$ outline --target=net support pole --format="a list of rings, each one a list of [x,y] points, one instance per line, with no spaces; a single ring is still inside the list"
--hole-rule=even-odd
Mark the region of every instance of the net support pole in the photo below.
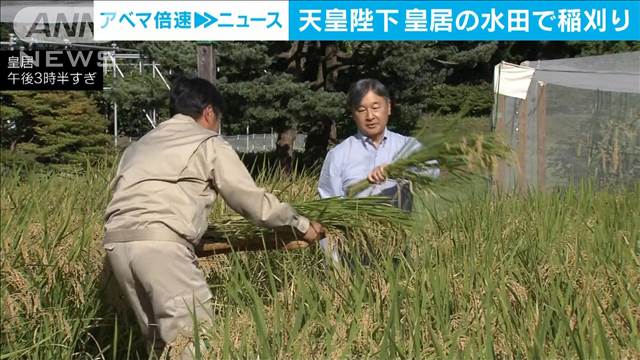
[[[537,185],[540,190],[544,190],[545,186],[545,175],[546,177],[545,168],[546,164],[545,153],[546,117],[546,105],[545,84],[539,82],[538,91],[537,127]]]
[[[496,95],[496,103],[494,113],[495,113],[494,118],[493,124],[494,128],[494,132],[501,137],[505,136],[505,122],[504,118],[505,114],[505,104],[506,100],[504,95]],[[505,182],[505,166],[506,168],[505,160],[499,158],[494,171],[493,177],[495,185],[497,189],[504,190]]]
[[[520,101],[519,107],[518,126],[518,145],[517,149],[518,169],[518,188],[520,192],[524,192],[527,188],[526,163],[527,139],[527,129],[528,111],[527,100],[525,99]]]
[[[500,74],[501,66],[497,66],[498,75],[494,77],[494,87],[493,91],[494,98],[492,110],[491,123],[491,131],[500,135],[498,136],[503,136],[503,125],[501,128],[499,121],[500,111],[501,109],[499,105],[502,96],[499,94],[499,90]],[[491,184],[494,191],[500,190],[504,184],[502,179],[503,173],[502,168],[504,165],[501,160],[498,160],[497,166],[493,169],[493,173],[491,175]],[[504,123],[502,121],[502,126]],[[504,113],[501,114],[504,116]]]

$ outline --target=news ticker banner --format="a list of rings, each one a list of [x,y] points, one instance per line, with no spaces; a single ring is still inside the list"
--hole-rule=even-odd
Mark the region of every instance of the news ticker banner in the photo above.
[[[448,1],[298,1],[159,1],[155,2],[137,1],[113,1],[95,0],[93,8],[94,38],[98,41],[116,41],[120,40],[143,41],[166,40],[226,41],[235,40],[640,40],[640,1],[510,1],[506,0]]]

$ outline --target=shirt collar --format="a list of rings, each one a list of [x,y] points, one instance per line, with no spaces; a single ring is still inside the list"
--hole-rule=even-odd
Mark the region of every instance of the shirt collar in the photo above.
[[[362,142],[362,144],[366,146],[367,144],[373,146],[374,146],[373,141],[368,137],[358,130],[356,134],[355,135],[356,138]],[[384,130],[382,142],[380,143],[380,147],[384,144],[388,138],[389,134],[389,131],[386,126]]]
[[[190,116],[178,113],[174,115],[168,120],[164,122],[175,122],[180,123],[191,122],[195,122],[195,120],[191,117]]]
[[[197,124],[195,120],[191,117],[187,115],[178,113],[173,116],[169,119],[165,121],[158,125],[158,126],[162,126],[164,124],[179,124],[177,123],[184,124],[194,124],[203,129],[207,131],[210,131],[217,134],[217,132],[213,130],[207,129]]]

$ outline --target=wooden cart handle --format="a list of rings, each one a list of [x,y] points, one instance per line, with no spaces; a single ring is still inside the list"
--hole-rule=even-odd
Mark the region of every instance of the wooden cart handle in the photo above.
[[[311,244],[301,239],[290,229],[278,229],[280,230],[265,234],[259,238],[249,240],[245,239],[240,239],[234,242],[233,239],[225,240],[218,239],[214,240],[206,234],[203,238],[201,245],[196,248],[196,254],[200,257],[222,254],[233,252],[255,251],[276,250],[293,250],[307,247]]]

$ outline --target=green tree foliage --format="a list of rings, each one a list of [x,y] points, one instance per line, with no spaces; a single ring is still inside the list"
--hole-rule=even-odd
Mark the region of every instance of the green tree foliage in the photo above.
[[[269,132],[272,128],[278,131],[292,128],[305,131],[310,129],[314,121],[339,118],[344,113],[342,102],[344,98],[343,94],[312,90],[308,83],[296,82],[293,76],[288,74],[267,74],[251,81],[229,82],[222,82],[218,84],[225,97],[227,108],[223,121],[225,132],[234,133],[242,133],[248,125],[254,133]]]
[[[328,146],[354,133],[355,126],[344,106],[345,94],[352,82],[365,77],[378,78],[390,89],[393,105],[390,128],[403,133],[410,133],[426,115],[484,116],[489,112],[492,101],[490,85],[495,64],[501,61],[517,63],[526,60],[560,58],[639,50],[638,42],[446,42],[295,41],[291,42],[215,42],[217,74],[217,84],[229,104],[223,120],[224,134],[244,134],[247,126],[254,133],[275,131],[279,133],[279,147],[284,157],[291,157],[293,140],[297,131],[308,134],[306,153],[308,158],[322,159]],[[65,114],[62,109],[73,108],[65,103],[85,102],[87,116],[91,118],[99,112],[109,117],[108,133],[113,134],[113,102],[118,104],[119,134],[135,137],[143,135],[153,127],[147,118],[156,109],[156,120],[161,121],[168,117],[168,90],[162,80],[147,65],[140,71],[137,61],[119,61],[124,77],[113,77],[113,71],[109,71],[105,80],[111,90],[82,96],[63,93],[13,93],[0,96],[2,123],[2,149],[19,149],[22,155],[35,157],[40,161],[51,163],[73,161],[68,153],[91,147],[74,138],[74,132],[59,128],[46,117],[63,118],[65,123],[73,123],[74,114]],[[156,63],[169,83],[178,75],[196,75],[197,42],[120,42],[118,47],[139,51],[145,58],[142,63]],[[102,125],[94,134],[104,135],[104,117],[99,115]],[[58,150],[67,155],[53,155]]]
[[[636,51],[640,50],[640,44],[636,41],[573,41],[569,42],[559,41],[511,41],[509,42],[501,42],[493,60],[497,62],[504,61],[515,63],[519,63],[526,60],[545,60],[563,58],[598,55],[623,52]]]
[[[342,105],[337,101],[345,95],[327,93],[322,89],[317,89],[306,79],[297,74],[282,69],[279,43],[252,43],[225,42],[215,44],[218,56],[219,74],[218,85],[227,102],[227,112],[225,116],[225,131],[232,133],[243,133],[248,125],[252,132],[269,132],[272,128],[278,131],[293,129],[307,130],[315,121],[338,117],[343,114]],[[317,96],[321,101],[313,100]]]
[[[168,98],[169,90],[159,77],[154,77],[150,74],[141,74],[136,71],[131,71],[124,77],[109,78],[110,90],[100,93],[101,101],[105,103],[111,116],[110,121],[113,122],[113,104],[116,103],[118,107],[118,134],[139,138],[154,127],[147,117],[152,118],[152,113],[155,108],[157,122],[167,119],[169,112],[169,103]],[[110,132],[114,131],[111,127]]]
[[[156,64],[168,83],[176,76],[183,74],[195,75],[196,61],[196,45],[192,42],[124,42],[117,44],[123,48],[122,52],[137,51],[142,56],[141,63],[136,60],[118,60],[119,71],[108,70],[105,77],[105,84],[110,89],[94,95],[101,108],[101,112],[109,114],[109,132],[113,133],[114,102],[118,108],[118,132],[120,136],[140,137],[153,128],[152,122],[149,120],[156,109],[156,121],[160,122],[167,119],[169,114],[168,103],[168,96],[169,90],[158,73],[154,71],[152,65]]]
[[[383,42],[358,41],[339,42],[300,41],[296,42],[215,42],[218,84],[229,105],[224,121],[224,131],[228,134],[245,133],[247,125],[252,133],[275,131],[313,131],[319,138],[311,144],[322,147],[352,134],[356,129],[341,100],[352,82],[365,77],[379,78],[392,92],[393,109],[390,128],[405,133],[412,131],[420,118],[429,113],[442,114],[459,113],[477,116],[486,115],[490,110],[491,97],[488,83],[492,81],[493,65],[502,60],[517,62],[530,59],[588,55],[634,49],[632,43],[624,42]],[[123,131],[136,136],[135,128],[143,129],[140,133],[148,132],[149,124],[140,108],[167,108],[159,99],[164,95],[161,84],[132,78],[137,84],[124,86],[113,96],[122,101],[118,117],[133,116],[131,120],[121,122]],[[160,65],[165,73],[195,75],[196,44],[191,42],[130,43]],[[299,116],[294,107],[299,98],[307,102],[304,116]]]
[[[17,111],[21,112],[24,116],[23,121],[31,123],[33,133],[31,138],[20,138],[20,142],[16,144],[15,149],[18,153],[35,158],[38,162],[50,164],[68,164],[81,163],[87,160],[97,160],[105,155],[110,138],[106,133],[106,119],[99,113],[95,102],[83,92],[73,91],[59,92],[13,92],[8,94]]]
[[[219,81],[224,82],[250,82],[259,78],[268,73],[278,73],[271,68],[274,63],[274,57],[269,48],[269,43],[265,42],[216,42],[215,47],[217,56],[218,76]]]
[[[218,85],[227,102],[227,110],[223,122],[223,132],[231,134],[245,133],[247,126],[252,133],[267,133],[273,130],[279,134],[278,145],[278,153],[282,164],[290,164],[293,153],[293,141],[297,132],[301,131],[308,134],[307,149],[308,154],[314,154],[313,159],[323,158],[332,135],[332,126],[335,121],[345,117],[343,93],[324,90],[315,79],[305,77],[306,70],[311,61],[305,63],[307,67],[295,66],[297,43],[290,43],[291,48],[287,49],[282,43],[250,43],[225,42],[216,44],[217,62],[219,69]],[[335,130],[332,136],[335,140]]]
[[[21,109],[17,107],[13,100],[13,96],[7,93],[0,93],[0,117],[1,121],[0,128],[2,135],[0,139],[0,144],[2,148],[13,150],[18,142],[28,140],[32,134],[32,125],[29,119],[25,115]]]
[[[163,70],[172,73],[178,72],[191,73],[196,69],[196,59],[195,54],[197,45],[193,42],[179,41],[170,41],[168,42],[144,42],[134,43],[134,46],[140,50],[148,59],[159,64]]]
[[[350,83],[362,78],[369,77],[377,78],[388,87],[392,95],[393,109],[389,128],[406,133],[414,129],[417,121],[426,114],[431,100],[434,87],[449,81],[453,74],[463,70],[476,68],[479,64],[489,61],[497,47],[495,43],[461,42],[452,43],[438,42],[349,42],[346,51],[347,55],[341,60],[344,68],[337,81],[336,88],[346,92]],[[350,124],[344,128],[348,130],[347,135],[356,129]]]
[[[457,114],[460,116],[486,116],[491,114],[493,103],[493,98],[492,85],[488,83],[482,83],[477,85],[462,84],[458,85],[439,84],[433,87],[429,96],[428,108],[429,112],[435,115]]]

